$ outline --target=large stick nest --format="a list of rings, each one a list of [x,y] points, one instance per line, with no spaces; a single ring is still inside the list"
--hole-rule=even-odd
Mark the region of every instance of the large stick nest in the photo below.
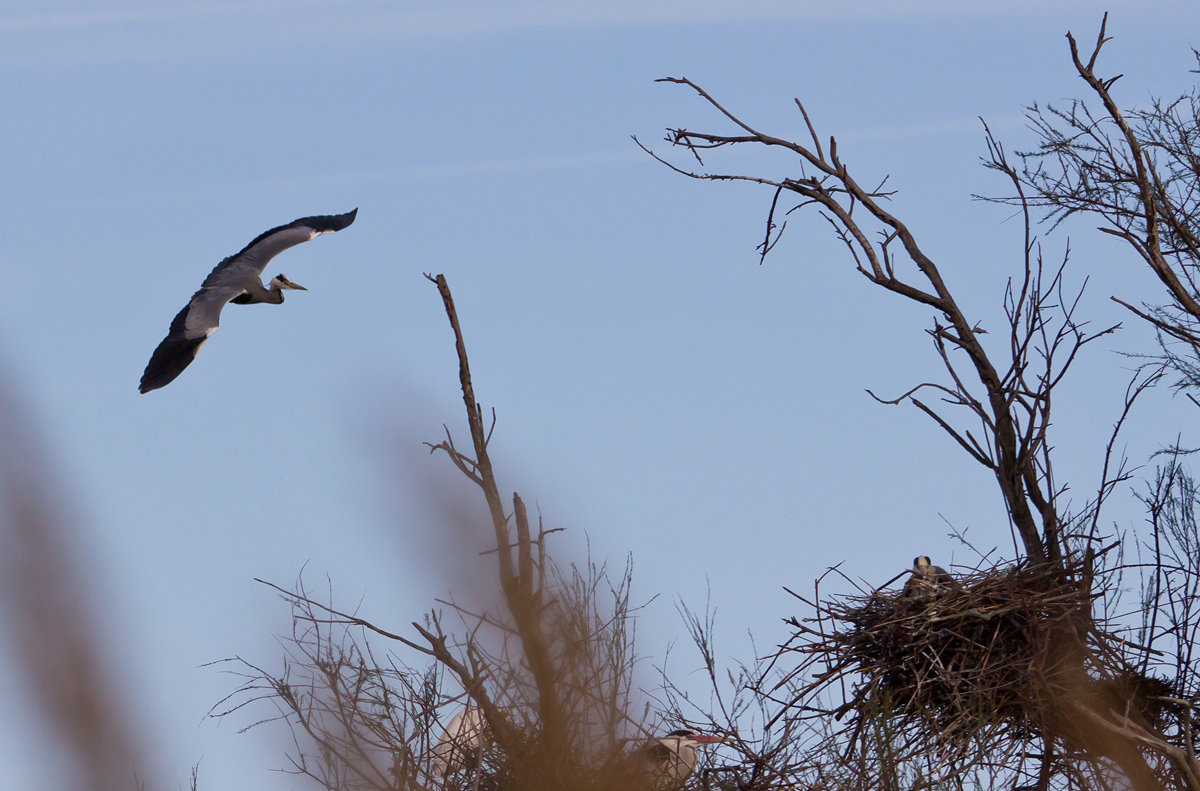
[[[817,630],[794,619],[790,622],[808,637],[792,648],[810,656],[803,666],[822,670],[808,688],[811,693],[848,681],[844,703],[834,711],[839,717],[854,712],[850,725],[856,735],[871,718],[883,716],[908,729],[910,738],[935,737],[941,742],[988,734],[1024,737],[1069,733],[1071,726],[1062,701],[1085,696],[1115,711],[1135,711],[1144,721],[1157,723],[1165,713],[1155,697],[1166,694],[1163,682],[1137,674],[1122,660],[1121,639],[1100,630],[1092,618],[1092,594],[1079,568],[1010,566],[977,571],[931,590],[880,591],[818,603]]]

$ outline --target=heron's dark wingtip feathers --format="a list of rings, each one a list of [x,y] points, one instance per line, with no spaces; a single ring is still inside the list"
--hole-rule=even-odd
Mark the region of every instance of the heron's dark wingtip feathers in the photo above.
[[[196,339],[176,338],[168,336],[155,350],[143,374],[139,387],[139,392],[144,393],[163,387],[173,381],[195,358],[201,345],[207,340],[207,335]]]
[[[188,304],[173,319],[167,336],[155,349],[146,367],[139,385],[139,392],[143,394],[171,383],[195,358],[200,347],[207,339],[207,335],[192,339],[185,338],[185,321],[192,303]]]
[[[349,227],[359,215],[359,207],[354,205],[354,209],[346,212],[346,214],[337,214],[329,218],[330,221],[329,226],[331,230],[339,230]]]
[[[351,211],[343,214],[319,216],[310,218],[305,223],[319,233],[342,230],[352,224],[356,218],[358,209],[357,207]]]
[[[354,222],[358,210],[357,206],[354,210],[343,214],[333,215],[320,215],[299,218],[289,223],[272,228],[258,235],[239,252],[225,259],[222,263],[240,257],[256,245],[281,231],[297,228],[305,228],[318,235],[344,229]]]

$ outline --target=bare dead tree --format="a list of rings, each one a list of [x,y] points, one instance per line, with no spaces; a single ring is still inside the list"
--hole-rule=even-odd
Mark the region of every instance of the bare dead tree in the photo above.
[[[1118,329],[1115,325],[1092,331],[1080,314],[1081,288],[1070,290],[1065,284],[1066,251],[1056,266],[1046,265],[1031,213],[1040,197],[1026,197],[1027,180],[986,126],[987,166],[1004,177],[1024,220],[1015,274],[1004,293],[1003,310],[1007,321],[1001,344],[985,344],[980,326],[959,306],[945,276],[906,224],[889,209],[884,179],[874,187],[863,186],[840,155],[836,138],[822,139],[801,101],[794,102],[808,129],[808,140],[799,143],[763,132],[741,119],[692,81],[681,77],[661,80],[691,88],[733,128],[725,133],[669,128],[666,142],[687,152],[691,165],[678,164],[642,146],[649,154],[678,173],[700,180],[752,182],[773,190],[760,255],[773,251],[786,224],[777,222],[783,215],[810,208],[825,218],[848,249],[858,272],[873,284],[931,310],[933,327],[928,330],[946,375],[943,381],[918,383],[897,398],[877,399],[886,404],[912,403],[958,443],[961,449],[994,476],[1020,546],[1015,580],[1031,574],[1032,583],[997,594],[1047,604],[1059,601],[1054,618],[1037,604],[1025,612],[1043,638],[1010,658],[1016,663],[1033,662],[1038,674],[1037,707],[1017,708],[1001,729],[988,733],[981,715],[996,695],[966,696],[969,676],[948,700],[955,705],[970,701],[977,748],[973,763],[961,764],[962,756],[949,760],[957,775],[1004,755],[1039,756],[1033,783],[1041,789],[1056,781],[1075,788],[1121,776],[1135,789],[1200,788],[1200,776],[1193,771],[1193,749],[1130,711],[1136,696],[1118,683],[1132,657],[1144,656],[1093,615],[1093,602],[1110,592],[1097,525],[1105,500],[1128,473],[1113,457],[1115,438],[1137,397],[1158,380],[1161,368],[1142,369],[1132,380],[1105,457],[1096,498],[1072,512],[1062,497],[1065,487],[1054,476],[1051,409],[1056,391],[1084,346]],[[837,717],[856,711],[850,731],[839,732],[860,748],[871,742],[886,772],[860,775],[869,787],[895,787],[899,765],[937,753],[941,727],[896,731],[896,687],[862,675],[883,669],[865,664],[845,645],[829,647],[830,635],[798,635],[826,668],[803,693],[816,695],[849,671],[857,674],[842,707],[821,713]],[[762,175],[705,170],[710,151],[748,146],[778,149],[794,155],[796,174]],[[811,601],[817,617],[849,624],[836,635],[864,637],[860,610],[879,597],[872,591],[865,600],[837,609],[830,602]],[[964,598],[962,615],[986,626],[990,618]],[[951,643],[972,632],[964,621],[950,632]],[[1008,580],[1002,567],[992,564],[987,580]],[[938,665],[944,650],[934,647],[924,660]],[[995,655],[985,652],[970,661],[986,662]],[[903,634],[911,641],[920,635],[910,629]],[[804,710],[799,699],[788,704]]]
[[[1096,68],[1102,48],[1108,42],[1106,13],[1091,52],[1083,55],[1073,34],[1067,34],[1073,67],[1099,105],[1096,109],[1080,98],[1060,107],[1032,105],[1027,113],[1040,144],[1021,155],[1024,162],[1020,180],[1030,188],[1035,204],[1046,209],[1055,226],[1074,214],[1100,221],[1099,230],[1125,241],[1165,288],[1166,303],[1136,307],[1117,295],[1113,299],[1157,329],[1162,340],[1164,356],[1182,375],[1181,384],[1193,388],[1198,384],[1197,353],[1200,348],[1200,292],[1197,277],[1200,260],[1200,88],[1170,100],[1155,99],[1147,109],[1121,109],[1112,91],[1122,75],[1102,76]]]
[[[1047,267],[1031,226],[1028,203],[1023,204],[1025,225],[1020,274],[1010,282],[1003,299],[1008,324],[1004,348],[995,361],[984,347],[981,328],[960,308],[936,263],[927,255],[910,229],[884,205],[891,192],[861,186],[840,157],[835,137],[824,146],[801,102],[795,102],[810,132],[810,143],[802,144],[760,132],[724,108],[702,88],[684,77],[660,80],[689,86],[736,128],[735,134],[704,133],[681,128],[669,130],[667,142],[686,149],[699,164],[710,149],[754,145],[783,149],[797,155],[799,175],[775,177],[707,172],[681,167],[643,149],[675,171],[700,180],[756,182],[774,189],[761,255],[765,256],[776,244],[784,226],[775,226],[782,197],[790,195],[797,201],[789,212],[813,205],[831,225],[850,252],[858,271],[872,283],[908,300],[929,307],[935,318],[929,333],[948,376],[946,381],[920,383],[895,399],[878,399],[891,405],[908,402],[932,418],[971,458],[993,473],[1026,557],[1037,564],[1063,556],[1062,516],[1056,502],[1061,490],[1054,481],[1048,438],[1052,393],[1084,345],[1117,329],[1113,326],[1092,333],[1076,315],[1082,289],[1070,292],[1063,281],[1066,253],[1058,266]],[[1006,175],[1018,193],[1023,187],[1001,144],[988,134],[987,141],[992,166]],[[963,412],[977,426],[974,430],[922,399],[925,391]]]
[[[1195,392],[1200,383],[1200,296],[1196,277],[1200,263],[1200,86],[1170,99],[1154,98],[1145,107],[1121,108],[1114,91],[1122,75],[1104,76],[1097,67],[1102,50],[1109,40],[1106,14],[1090,51],[1082,53],[1074,35],[1067,34],[1072,65],[1087,87],[1088,99],[1076,99],[1063,106],[1030,106],[1028,116],[1040,143],[1021,155],[1024,165],[1020,176],[1054,227],[1075,214],[1099,222],[1099,231],[1123,240],[1162,285],[1166,300],[1136,307],[1118,295],[1111,298],[1156,328],[1162,365],[1176,374],[1175,387],[1196,404]],[[1194,778],[1199,776],[1191,727],[1192,709],[1200,694],[1191,665],[1199,622],[1195,608],[1198,531],[1195,519],[1195,482],[1185,465],[1188,454],[1175,439],[1140,498],[1146,504],[1148,535],[1138,534],[1137,547],[1144,562],[1127,569],[1142,578],[1142,653],[1135,658],[1141,674],[1159,679],[1158,695],[1170,712],[1169,741],[1179,749],[1174,758]],[[1192,50],[1199,65],[1200,51]]]

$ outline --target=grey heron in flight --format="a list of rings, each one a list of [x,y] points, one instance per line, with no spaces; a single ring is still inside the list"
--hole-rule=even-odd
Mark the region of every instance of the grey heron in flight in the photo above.
[[[913,563],[912,575],[905,585],[903,591],[903,596],[907,598],[927,599],[947,590],[961,590],[961,587],[951,574],[941,567],[933,565],[929,556],[916,556]]]
[[[307,290],[280,274],[271,279],[267,288],[262,284],[262,273],[271,259],[284,250],[322,235],[342,230],[355,221],[356,208],[348,213],[307,217],[273,228],[259,235],[238,253],[226,258],[215,267],[189,302],[173,319],[167,335],[154,351],[140,381],[139,392],[145,393],[169,384],[191,363],[206,340],[218,327],[221,310],[229,301],[237,304],[266,303],[281,304],[284,300],[283,289]]]
[[[664,736],[651,740],[641,751],[647,770],[654,778],[658,786],[668,788],[678,787],[694,771],[698,761],[697,747],[701,745],[723,742],[726,738],[701,733],[695,730],[686,728],[673,731]]]

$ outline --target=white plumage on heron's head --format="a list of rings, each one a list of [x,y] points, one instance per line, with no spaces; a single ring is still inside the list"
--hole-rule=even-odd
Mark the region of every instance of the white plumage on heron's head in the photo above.
[[[482,712],[477,706],[469,705],[454,716],[447,725],[444,733],[432,750],[431,761],[433,772],[443,777],[478,763],[482,752],[489,742],[487,721]]]
[[[270,282],[271,285],[278,288],[298,290],[307,290],[306,288],[294,282],[284,274],[280,273],[273,278]]]
[[[645,761],[647,771],[652,774],[660,787],[669,788],[678,786],[694,771],[698,761],[697,746],[704,744],[718,743],[724,741],[724,737],[708,735],[692,729],[679,729],[651,741],[641,751]]]

